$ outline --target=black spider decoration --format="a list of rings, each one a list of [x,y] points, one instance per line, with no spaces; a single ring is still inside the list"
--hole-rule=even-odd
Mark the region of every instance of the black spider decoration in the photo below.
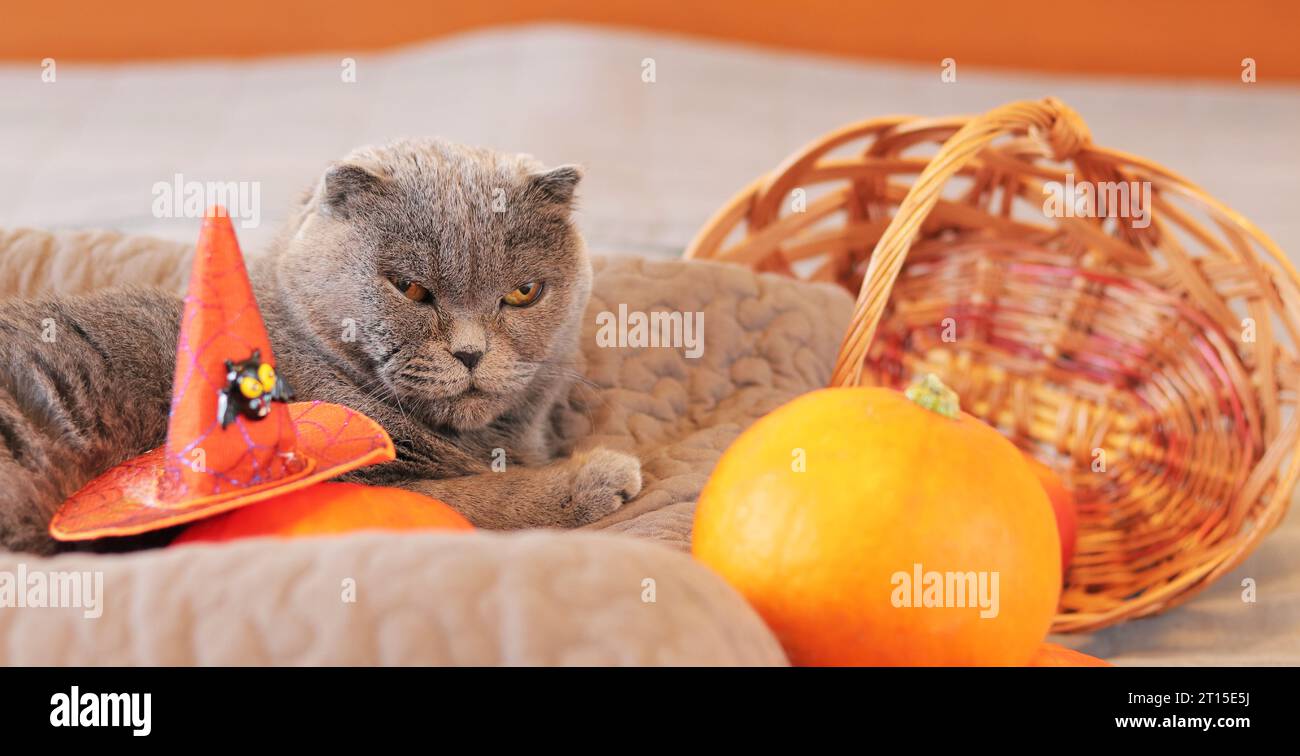
[[[226,385],[219,393],[218,414],[223,429],[235,420],[238,413],[255,420],[269,415],[271,401],[288,402],[294,398],[294,392],[285,381],[278,376],[273,366],[261,361],[260,350],[254,349],[250,357],[238,363],[226,359]]]

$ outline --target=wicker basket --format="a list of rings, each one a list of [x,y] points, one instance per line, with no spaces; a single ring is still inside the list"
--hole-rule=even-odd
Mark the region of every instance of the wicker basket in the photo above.
[[[824,136],[748,186],[715,215],[687,249],[686,256],[739,262],[762,270],[839,283],[859,294],[831,385],[900,384],[931,370],[961,393],[964,409],[984,419],[1061,474],[1080,502],[1080,538],[1054,631],[1090,630],[1173,607],[1239,564],[1284,515],[1300,468],[1296,406],[1300,368],[1300,278],[1278,248],[1250,222],[1180,176],[1146,160],[1092,144],[1086,126],[1075,112],[1051,99],[1010,104],[973,118],[885,117],[851,125]],[[1108,208],[1081,200],[1085,183],[1110,200]],[[1051,195],[1079,200],[1064,206],[1044,204]],[[1147,208],[1131,200],[1149,188]],[[1130,204],[1121,201],[1120,186],[1130,187]]]

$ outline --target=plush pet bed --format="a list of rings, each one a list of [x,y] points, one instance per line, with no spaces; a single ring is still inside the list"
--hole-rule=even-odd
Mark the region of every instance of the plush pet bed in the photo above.
[[[584,336],[587,381],[575,384],[560,427],[579,448],[598,444],[634,453],[643,461],[644,492],[618,512],[582,532],[410,536],[375,534],[294,542],[255,541],[112,556],[65,555],[48,561],[0,554],[0,570],[103,570],[105,605],[102,617],[88,621],[80,609],[0,610],[0,663],[137,664],[381,663],[520,664],[583,663],[783,664],[779,646],[745,602],[713,574],[686,555],[695,498],[722,450],[747,424],[795,396],[825,384],[852,304],[846,292],[728,266],[698,262],[621,259],[595,262],[596,278]],[[159,285],[181,293],[190,250],[185,244],[107,233],[0,232],[0,297],[31,296],[54,291],[70,293],[123,283]],[[704,347],[699,358],[689,359],[680,348],[603,348],[596,345],[596,312],[617,312],[621,303],[630,311],[681,310],[704,314]],[[356,579],[357,602],[341,602],[341,580]]]

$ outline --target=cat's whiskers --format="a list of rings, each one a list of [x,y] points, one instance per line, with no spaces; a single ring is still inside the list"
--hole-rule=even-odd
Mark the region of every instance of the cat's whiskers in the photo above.
[[[586,393],[590,396],[599,397],[600,385],[578,370],[573,362],[548,361],[544,360],[530,363],[539,369],[538,374],[569,381],[580,384],[595,391]],[[576,406],[570,401],[565,403],[573,410],[580,413],[587,420],[589,427],[596,428],[595,410],[591,402],[583,401]]]
[[[586,385],[592,388],[599,388],[598,384],[578,370],[570,363],[553,362],[544,360],[524,363],[539,369],[535,375],[543,375],[550,377],[566,378]]]
[[[382,392],[386,391],[405,421],[410,422],[411,418],[404,408],[399,395],[387,382],[382,376],[376,376],[357,387],[368,401],[375,405],[382,405],[387,404],[382,397]],[[375,390],[370,390],[373,385]]]

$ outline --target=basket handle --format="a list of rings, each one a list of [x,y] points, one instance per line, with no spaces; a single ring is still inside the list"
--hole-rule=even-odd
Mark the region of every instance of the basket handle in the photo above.
[[[860,384],[865,357],[901,267],[922,223],[935,205],[945,182],[995,139],[1007,134],[1029,135],[1043,143],[1044,153],[1059,161],[1069,160],[1092,142],[1087,127],[1078,114],[1056,98],[1049,97],[1039,101],[1020,101],[1007,104],[972,119],[944,143],[911,187],[874,249],[854,309],[851,321],[841,346],[830,384],[834,387]]]

